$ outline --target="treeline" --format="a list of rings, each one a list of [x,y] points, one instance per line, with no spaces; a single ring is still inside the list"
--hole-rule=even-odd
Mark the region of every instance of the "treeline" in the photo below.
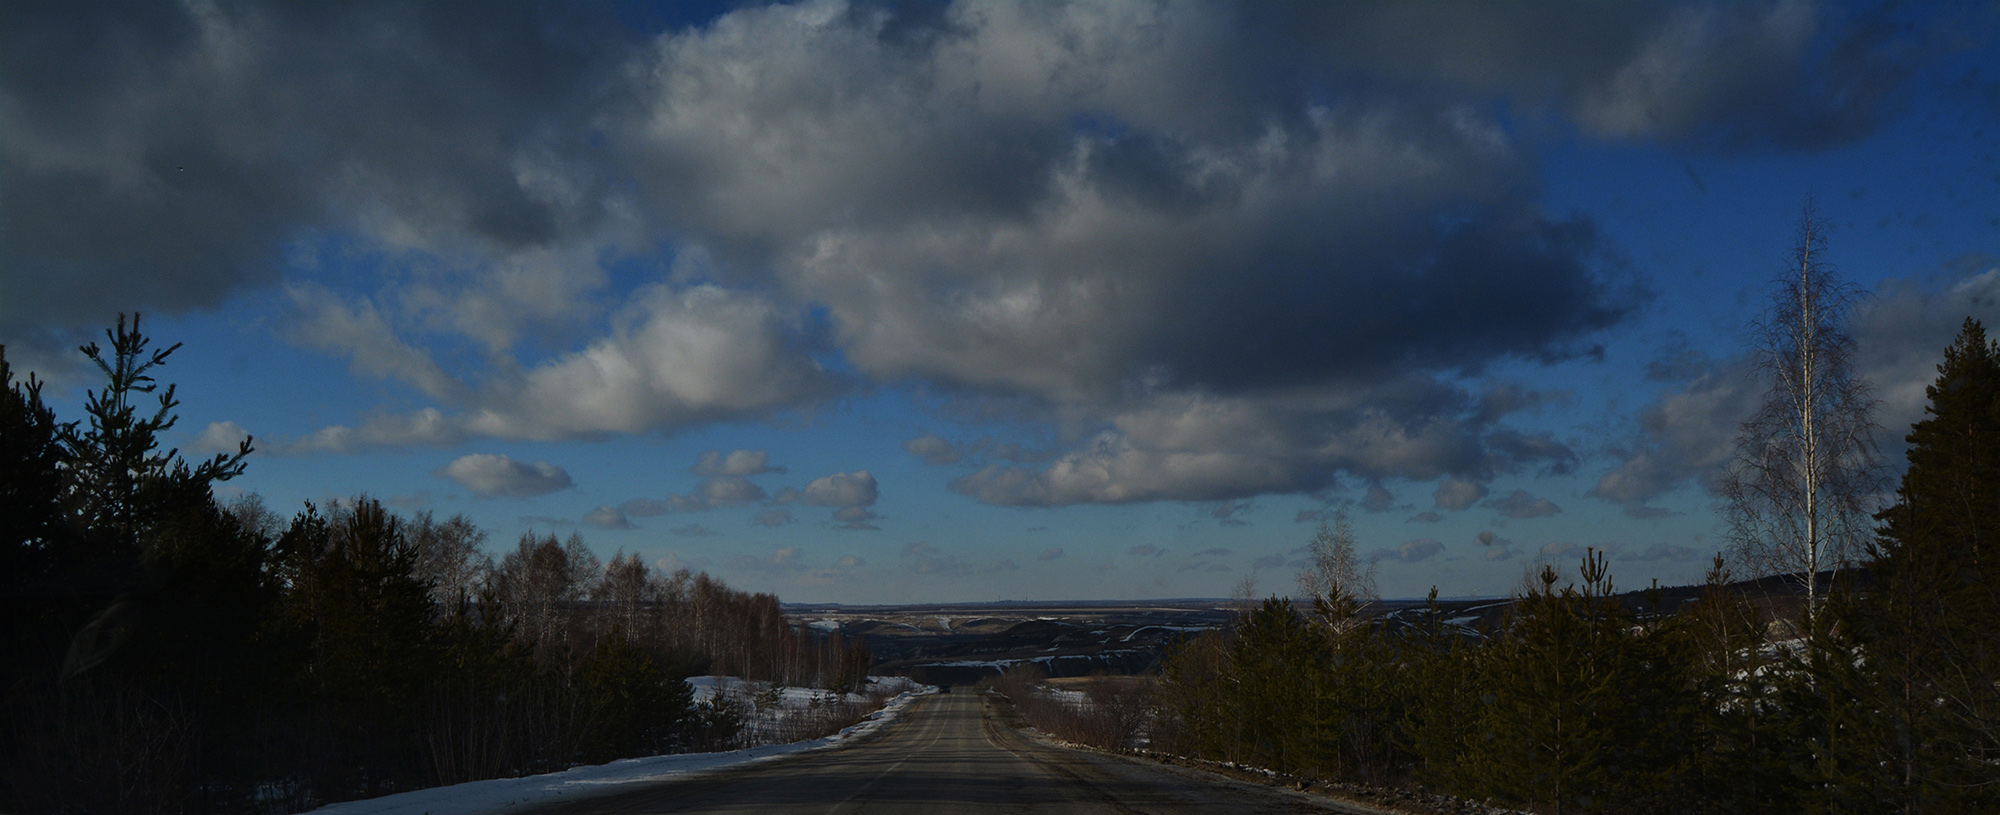
[[[241,473],[250,447],[195,463],[159,446],[159,435],[174,425],[175,392],[151,378],[176,347],[152,350],[134,320],[107,333],[111,346],[82,349],[107,377],[75,422],[58,421],[32,378],[17,382],[0,347],[0,707],[0,811],[79,813],[287,811],[410,788],[543,771],[643,754],[733,745],[740,725],[733,707],[693,705],[686,675],[715,672],[803,685],[848,686],[860,681],[871,659],[864,651],[789,625],[773,596],[734,591],[706,575],[657,574],[631,554],[600,564],[578,538],[527,535],[497,564],[479,550],[485,535],[464,518],[398,517],[370,498],[281,518],[250,499],[218,504],[212,487]]]
[[[1248,612],[1230,632],[1192,639],[1172,653],[1164,666],[1151,742],[1156,749],[1350,783],[1422,785],[1472,799],[1551,813],[2000,812],[2000,544],[2000,350],[1969,320],[1940,367],[1926,418],[1910,432],[1909,467],[1865,565],[1873,580],[1865,589],[1841,580],[1823,602],[1774,619],[1730,584],[1719,556],[1700,600],[1673,612],[1619,602],[1602,554],[1590,554],[1573,577],[1546,566],[1514,603],[1507,620],[1479,638],[1463,637],[1434,604],[1418,625],[1394,630],[1365,614],[1354,581],[1328,580],[1308,613],[1275,598]]]

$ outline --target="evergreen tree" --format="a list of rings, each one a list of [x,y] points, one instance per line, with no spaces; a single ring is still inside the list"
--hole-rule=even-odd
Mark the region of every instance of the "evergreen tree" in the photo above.
[[[1480,661],[1479,679],[1486,689],[1460,779],[1479,793],[1501,800],[1535,805],[1556,813],[1598,811],[1612,807],[1620,774],[1631,768],[1622,766],[1621,727],[1634,713],[1630,708],[1630,617],[1613,598],[1602,553],[1593,552],[1582,564],[1583,586],[1557,588],[1558,572],[1546,565],[1539,575],[1539,585],[1516,601],[1507,630]]]
[[[64,629],[63,611],[49,601],[58,589],[60,574],[57,564],[66,530],[60,513],[62,449],[59,443],[61,427],[41,398],[41,382],[33,377],[17,383],[5,354],[5,347],[0,345],[0,508],[0,591],[0,653],[11,655],[0,669],[0,691],[14,687],[32,666],[47,662],[59,646],[53,635]]]
[[[66,451],[68,505],[80,525],[108,538],[111,546],[134,546],[145,526],[183,497],[214,482],[228,480],[243,472],[245,458],[252,450],[250,438],[243,439],[235,455],[219,455],[191,466],[173,448],[159,453],[159,435],[177,424],[175,386],[170,384],[159,395],[151,416],[141,416],[136,397],[155,393],[159,386],[150,372],[165,364],[179,343],[162,350],[150,350],[151,340],[140,331],[140,317],[134,314],[129,330],[121,313],[114,329],[107,331],[110,356],[94,342],[80,348],[106,378],[104,389],[87,392],[85,409],[89,422],[79,431],[76,425],[63,426],[60,435]]]
[[[1878,514],[1881,532],[1873,564],[1874,584],[1869,605],[1854,615],[1852,624],[1870,658],[1866,661],[1890,737],[1877,748],[1892,757],[1896,807],[1904,811],[1994,811],[2000,803],[2000,689],[2000,647],[1993,638],[2000,625],[2000,346],[1988,340],[1981,323],[1968,318],[1938,367],[1938,380],[1927,388],[1926,418],[1916,423],[1907,437],[1909,466],[1896,493],[1896,504]]]
[[[1312,768],[1328,745],[1313,738],[1324,733],[1313,725],[1311,714],[1318,700],[1314,690],[1321,684],[1316,674],[1326,667],[1324,640],[1313,633],[1302,616],[1283,598],[1271,597],[1253,611],[1236,632],[1230,660],[1235,669],[1241,731],[1239,756],[1252,764],[1287,773]]]

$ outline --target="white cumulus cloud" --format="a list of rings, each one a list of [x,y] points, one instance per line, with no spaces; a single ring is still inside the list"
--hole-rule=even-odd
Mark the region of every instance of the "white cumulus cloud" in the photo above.
[[[501,454],[469,454],[456,459],[434,474],[456,482],[482,497],[531,497],[555,492],[572,486],[571,476],[560,467],[546,462],[521,462]]]

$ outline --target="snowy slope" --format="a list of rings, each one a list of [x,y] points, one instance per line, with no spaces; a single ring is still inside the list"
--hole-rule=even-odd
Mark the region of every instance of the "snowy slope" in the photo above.
[[[870,733],[897,719],[914,698],[936,692],[935,688],[924,686],[900,693],[867,719],[834,735],[818,739],[718,753],[681,754],[622,760],[600,765],[578,767],[559,772],[519,778],[484,780],[329,805],[312,811],[311,815],[484,815],[516,811],[555,800],[571,800],[620,792],[639,785],[810,750],[829,749]]]

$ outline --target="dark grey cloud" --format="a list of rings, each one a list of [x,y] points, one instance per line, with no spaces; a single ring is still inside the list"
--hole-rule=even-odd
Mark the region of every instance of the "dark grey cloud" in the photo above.
[[[1043,551],[1035,558],[1039,562],[1046,562],[1061,559],[1067,555],[1063,548],[1051,548]]]
[[[1368,556],[1371,561],[1392,560],[1402,562],[1421,562],[1431,559],[1444,551],[1444,544],[1434,539],[1419,539],[1409,541],[1393,549],[1377,549]]]
[[[1667,2],[1596,3],[1585,0],[1520,6],[1492,5],[1442,7],[1391,3],[1298,4],[1265,13],[1274,30],[1298,39],[1339,73],[1431,87],[1442,85],[1506,95],[1525,111],[1550,110],[1566,117],[1588,132],[1608,138],[1654,138],[1728,150],[1752,148],[1821,149],[1866,136],[1893,112],[1908,75],[1947,44],[1955,28],[1977,22],[1975,14],[1912,25],[1890,7],[1861,9],[1811,2],[1695,3]]]
[[[273,281],[278,240],[303,227],[345,227],[384,217],[507,247],[546,242],[603,218],[600,195],[554,195],[523,182],[528,154],[576,151],[605,84],[635,44],[590,10],[518,6],[482,8],[475,15],[453,5],[403,3],[243,4],[78,3],[8,5],[0,11],[0,51],[9,55],[0,86],[10,114],[0,141],[0,234],[7,235],[0,257],[15,286],[0,307],[0,337],[41,325],[101,324],[112,310],[180,310],[213,306],[240,287]]]
[[[1255,508],[1254,502],[1246,499],[1233,499],[1214,503],[1209,508],[1209,515],[1221,525],[1228,526],[1248,526],[1249,522],[1236,516],[1240,514],[1246,514]]]
[[[1500,537],[1488,529],[1481,532],[1476,536],[1476,540],[1485,551],[1485,558],[1490,561],[1509,560],[1516,554],[1513,541]]]
[[[1370,483],[1366,492],[1360,503],[1361,507],[1366,511],[1373,513],[1386,512],[1395,507],[1395,500],[1393,494],[1380,483]]]
[[[1654,544],[1635,554],[1625,554],[1619,559],[1627,561],[1693,561],[1708,556],[1691,547],[1664,543]]]
[[[1537,553],[1537,559],[1546,561],[1557,560],[1579,559],[1587,554],[1590,548],[1578,544],[1567,542],[1551,542],[1541,547]]]
[[[1470,480],[1453,477],[1442,480],[1434,491],[1433,496],[1435,506],[1441,509],[1452,510],[1463,510],[1473,505],[1488,494],[1488,489],[1485,484]]]
[[[1504,517],[1516,519],[1528,519],[1545,517],[1561,513],[1562,508],[1545,498],[1539,498],[1522,489],[1517,489],[1505,496],[1485,502],[1484,506],[1495,509]]]
[[[12,287],[0,305],[0,338],[40,341],[119,309],[193,310],[285,276],[300,344],[345,358],[357,375],[402,382],[440,407],[310,434],[297,453],[489,438],[564,439],[674,430],[812,405],[857,384],[820,367],[815,354],[835,354],[854,377],[1024,403],[1063,422],[1062,446],[1047,453],[993,446],[953,488],[989,503],[1020,505],[1235,499],[1329,489],[1338,474],[1423,481],[1575,467],[1565,443],[1509,428],[1506,416],[1533,408],[1458,386],[1500,362],[1594,358],[1601,335],[1641,304],[1631,273],[1588,218],[1551,216],[1538,198],[1536,121],[1555,118],[1592,138],[1664,140],[1690,147],[1812,149],[1856,139],[1893,111],[1906,75],[1933,50],[1932,32],[1896,27],[1888,15],[1839,15],[1808,4],[1503,6],[1021,3],[930,6],[756,5],[645,41],[602,9],[409,4],[11,5],[0,11],[0,105],[0,226]],[[603,262],[672,246],[672,268],[631,291],[616,290]],[[1603,493],[1640,501],[1700,462],[1665,458]],[[326,279],[353,254],[381,256],[379,280]],[[516,349],[523,336],[577,338],[551,355]],[[710,477],[742,477],[723,460]]]

